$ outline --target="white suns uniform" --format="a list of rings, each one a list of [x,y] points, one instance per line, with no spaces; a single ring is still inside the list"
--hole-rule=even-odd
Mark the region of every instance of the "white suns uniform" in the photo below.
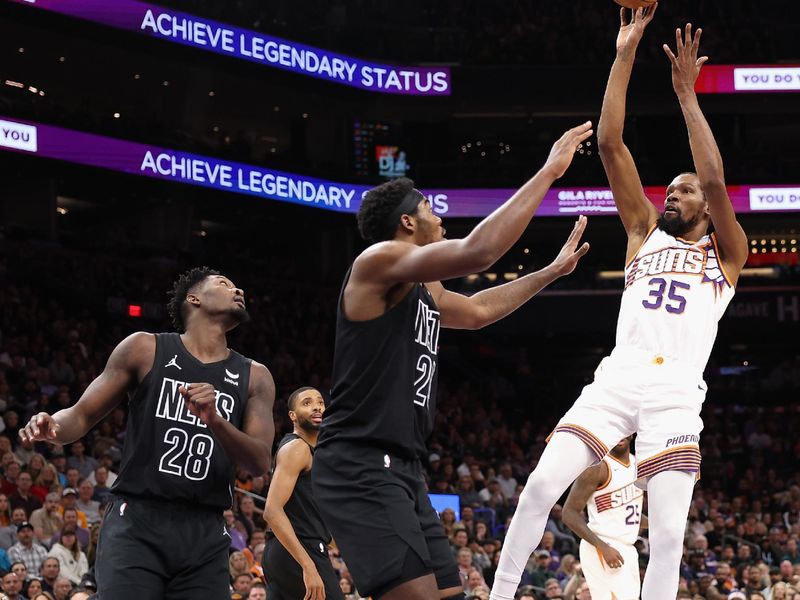
[[[625,284],[618,321],[615,350],[598,365],[594,382],[583,389],[582,394],[556,427],[555,432],[566,432],[578,436],[600,459],[623,438],[637,432],[637,475],[641,482],[660,471],[673,470],[700,473],[699,435],[703,426],[699,413],[707,391],[702,376],[716,336],[718,323],[734,294],[734,289],[718,260],[718,249],[714,233],[694,242],[676,238],[653,226],[636,255],[625,268]]]
[[[638,600],[640,593],[640,577],[637,551],[633,544],[638,537],[644,493],[636,485],[636,460],[632,454],[627,465],[609,455],[604,458],[609,470],[609,476],[606,482],[594,492],[587,504],[588,528],[604,541],[616,549],[623,556],[624,564],[618,568],[611,568],[605,562],[597,549],[584,540],[580,545],[580,556],[581,566],[590,589],[593,600]]]

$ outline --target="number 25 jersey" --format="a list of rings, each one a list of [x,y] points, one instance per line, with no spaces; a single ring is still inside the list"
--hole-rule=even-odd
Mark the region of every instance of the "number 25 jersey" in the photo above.
[[[139,385],[129,403],[129,412],[120,472],[111,492],[124,496],[186,503],[222,510],[232,505],[233,466],[225,452],[208,427],[188,411],[178,388],[189,383],[210,383],[216,389],[216,413],[241,430],[248,394],[251,360],[231,350],[227,359],[212,363],[202,363],[188,351],[177,333],[156,333],[156,352],[152,368]]]
[[[696,243],[671,236],[654,225],[636,255],[625,268],[625,284],[618,321],[616,337],[616,346],[629,346],[685,361],[704,371],[717,333],[718,324],[735,292],[734,288],[719,259],[719,252],[715,234],[705,235]]]

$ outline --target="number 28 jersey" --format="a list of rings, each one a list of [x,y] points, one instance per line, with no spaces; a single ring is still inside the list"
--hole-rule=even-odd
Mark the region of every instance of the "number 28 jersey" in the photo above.
[[[209,429],[188,411],[178,388],[189,383],[210,383],[216,389],[216,413],[241,430],[248,394],[251,360],[231,350],[227,359],[213,363],[202,363],[187,350],[177,333],[156,333],[156,350],[153,367],[139,385],[129,403],[129,413],[119,476],[111,491],[122,496],[177,502],[224,510],[232,505],[233,465]]]
[[[735,292],[734,288],[719,259],[719,252],[715,234],[705,235],[696,243],[671,236],[654,225],[636,255],[625,268],[625,284],[617,326],[616,345],[638,348],[691,363],[702,371],[706,366],[717,332],[718,324]]]

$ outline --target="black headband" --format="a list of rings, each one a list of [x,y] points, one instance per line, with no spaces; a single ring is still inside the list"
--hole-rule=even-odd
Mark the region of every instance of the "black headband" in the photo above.
[[[418,190],[414,188],[403,198],[399,204],[385,219],[384,226],[388,239],[392,238],[400,218],[404,214],[410,214],[414,212],[421,201],[425,200],[425,196]]]

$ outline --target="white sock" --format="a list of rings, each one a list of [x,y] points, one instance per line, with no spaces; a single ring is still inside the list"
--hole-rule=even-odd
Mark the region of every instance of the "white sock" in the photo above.
[[[583,471],[597,460],[586,444],[571,434],[561,432],[554,434],[544,451],[536,468],[529,478],[521,494],[519,503],[504,542],[490,598],[494,600],[513,600],[519,584],[522,572],[530,556],[541,540],[548,517],[553,506],[568,487]]]
[[[696,480],[695,474],[678,471],[664,471],[651,477],[647,484],[650,557],[642,589],[642,598],[646,600],[674,600],[679,586],[679,572],[682,555],[688,513]]]

